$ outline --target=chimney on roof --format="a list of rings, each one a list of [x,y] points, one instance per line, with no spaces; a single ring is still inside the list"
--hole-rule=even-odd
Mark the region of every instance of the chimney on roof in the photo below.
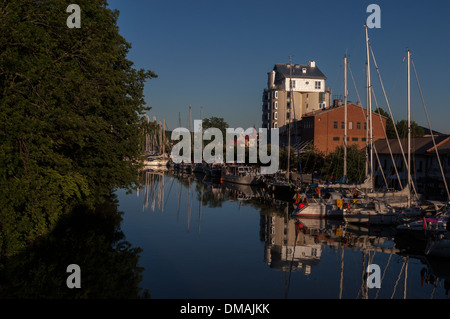
[[[276,72],[274,70],[268,73],[268,88],[271,89],[275,88],[275,74]]]
[[[315,61],[309,61],[309,67],[313,68],[316,67]]]
[[[342,105],[342,100],[336,99],[334,100],[333,101],[333,107],[337,107]]]

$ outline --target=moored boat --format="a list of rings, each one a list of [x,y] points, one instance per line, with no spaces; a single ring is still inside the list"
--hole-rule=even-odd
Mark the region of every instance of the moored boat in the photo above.
[[[251,167],[247,166],[236,166],[225,166],[222,170],[222,176],[223,180],[227,182],[240,184],[251,185],[259,185],[262,179],[262,175],[255,169]]]

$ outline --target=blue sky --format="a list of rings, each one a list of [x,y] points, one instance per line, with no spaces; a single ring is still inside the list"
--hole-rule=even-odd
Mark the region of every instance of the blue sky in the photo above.
[[[148,81],[144,90],[146,103],[153,108],[149,113],[150,117],[156,116],[158,121],[165,119],[168,130],[178,126],[178,115],[180,111],[182,126],[188,126],[188,108],[192,105],[192,119],[199,119],[201,109],[204,118],[213,116],[222,117],[233,127],[261,127],[262,90],[267,86],[267,72],[271,71],[275,63],[289,63],[290,54],[295,64],[306,64],[312,59],[327,77],[326,86],[331,87],[334,94],[343,95],[344,80],[343,57],[347,54],[360,96],[365,105],[365,32],[363,26],[370,13],[366,12],[367,6],[373,2],[381,7],[381,29],[369,29],[369,37],[395,119],[406,119],[406,64],[403,60],[407,49],[411,50],[433,129],[449,134],[450,105],[448,96],[450,91],[450,2],[433,0],[427,1],[361,1],[355,0],[333,1],[248,1],[244,0],[206,1],[181,1],[109,0],[109,7],[120,11],[118,25],[121,33],[132,46],[129,56],[137,68],[150,69],[160,77]],[[415,78],[412,77],[412,119],[422,125],[427,125]],[[378,104],[386,110],[386,103],[380,87],[375,68],[372,67],[372,80]],[[356,101],[356,91],[349,75],[349,100]]]

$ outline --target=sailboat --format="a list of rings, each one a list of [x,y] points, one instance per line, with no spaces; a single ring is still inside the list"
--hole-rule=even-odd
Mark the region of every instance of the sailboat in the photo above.
[[[372,184],[368,191],[362,193],[366,196],[365,207],[358,207],[354,209],[350,209],[344,212],[344,219],[349,222],[384,224],[398,224],[406,217],[417,216],[421,212],[420,208],[411,208],[411,187],[412,183],[410,170],[411,156],[410,94],[410,50],[407,51],[408,63],[408,102],[408,151],[407,168],[408,182],[407,186],[400,191],[392,192],[373,192],[373,147],[372,124],[371,89],[370,68],[369,41],[367,27],[365,25],[366,33],[367,67],[367,98],[369,117],[369,128],[370,136],[368,145],[370,153],[369,161],[370,171],[369,180]]]
[[[158,125],[159,130],[159,134],[157,134],[156,130],[152,136],[152,150],[151,154],[145,155],[144,163],[144,168],[157,169],[166,169],[169,162],[169,158],[165,152],[165,119],[163,123]],[[158,139],[158,149],[155,153],[154,149],[155,139],[159,138]],[[146,145],[147,150],[149,145]]]

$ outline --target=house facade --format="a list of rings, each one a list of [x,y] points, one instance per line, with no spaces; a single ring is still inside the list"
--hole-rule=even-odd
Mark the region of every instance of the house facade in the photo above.
[[[316,65],[315,61],[310,61],[308,65],[288,64],[276,64],[271,72],[268,73],[268,81],[267,88],[264,89],[262,99],[262,128],[279,128],[281,133],[287,129],[289,123],[301,120],[303,114],[329,106],[331,97],[331,90],[325,87],[326,77]]]
[[[302,143],[309,142],[313,144],[314,148],[326,154],[335,151],[337,147],[344,145],[345,117],[345,107],[340,101],[335,100],[333,106],[304,114],[301,121],[297,122],[291,135],[291,140],[295,140],[292,134],[296,134]],[[347,105],[347,146],[354,144],[361,149],[367,146],[368,137],[367,116],[367,109],[355,104],[351,103]],[[373,133],[373,142],[381,139],[385,139],[386,118],[374,112],[372,113]]]

